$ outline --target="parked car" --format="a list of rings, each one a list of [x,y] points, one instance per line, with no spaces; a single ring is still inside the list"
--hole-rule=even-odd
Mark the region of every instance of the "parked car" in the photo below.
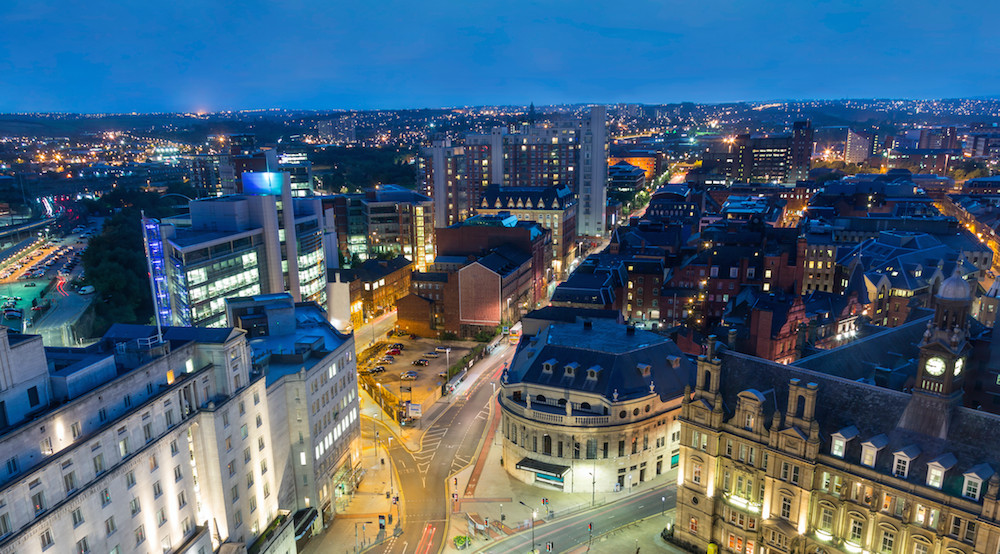
[[[409,337],[410,340],[416,340],[420,338],[419,336],[415,334],[411,334]]]
[[[401,373],[400,378],[402,380],[416,380],[418,375],[417,372],[413,371],[409,371],[407,372]]]
[[[419,359],[411,362],[412,365],[417,366],[425,366],[429,365],[429,361],[426,359]]]
[[[391,364],[395,362],[395,361],[394,357],[390,356],[383,356],[379,361],[380,363]]]
[[[448,346],[437,346],[435,349],[436,351],[441,352],[450,351],[452,347]]]
[[[381,373],[385,372],[385,367],[380,365],[381,366],[376,366],[371,369],[370,372],[374,374]]]
[[[401,343],[396,343],[392,345],[392,348],[400,350],[404,350],[405,346]]]
[[[394,348],[392,349],[390,349],[387,353],[387,355],[399,355],[401,354],[401,350]]]
[[[434,351],[430,351],[423,354],[423,356],[427,357],[428,358],[439,358],[440,356],[439,352]]]

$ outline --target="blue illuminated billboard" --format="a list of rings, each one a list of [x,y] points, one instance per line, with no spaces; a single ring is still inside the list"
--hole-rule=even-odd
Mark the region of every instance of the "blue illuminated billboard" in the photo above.
[[[281,195],[284,178],[284,173],[278,172],[247,172],[242,174],[243,194],[250,195]]]

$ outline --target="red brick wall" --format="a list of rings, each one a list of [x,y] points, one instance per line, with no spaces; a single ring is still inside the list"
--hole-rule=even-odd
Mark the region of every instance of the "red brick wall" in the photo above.
[[[501,285],[499,276],[481,265],[474,263],[459,270],[459,282],[458,286],[460,325],[474,325],[495,326],[500,324],[501,320]]]

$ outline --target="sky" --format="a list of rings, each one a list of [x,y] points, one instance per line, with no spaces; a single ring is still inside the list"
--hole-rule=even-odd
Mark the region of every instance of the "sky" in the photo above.
[[[725,102],[748,100],[858,98],[950,98],[1000,95],[1000,41],[994,40],[1000,2],[949,3],[932,0],[813,1],[715,0],[658,1],[386,0],[345,2],[340,0],[3,0],[0,4],[0,112],[76,112],[89,113],[287,108],[292,109],[355,109],[445,107],[500,104]]]

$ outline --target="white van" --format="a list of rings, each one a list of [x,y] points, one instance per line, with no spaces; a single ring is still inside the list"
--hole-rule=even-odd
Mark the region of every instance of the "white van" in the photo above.
[[[77,292],[82,295],[87,295],[92,294],[95,292],[95,288],[91,285],[87,285],[82,287]]]

